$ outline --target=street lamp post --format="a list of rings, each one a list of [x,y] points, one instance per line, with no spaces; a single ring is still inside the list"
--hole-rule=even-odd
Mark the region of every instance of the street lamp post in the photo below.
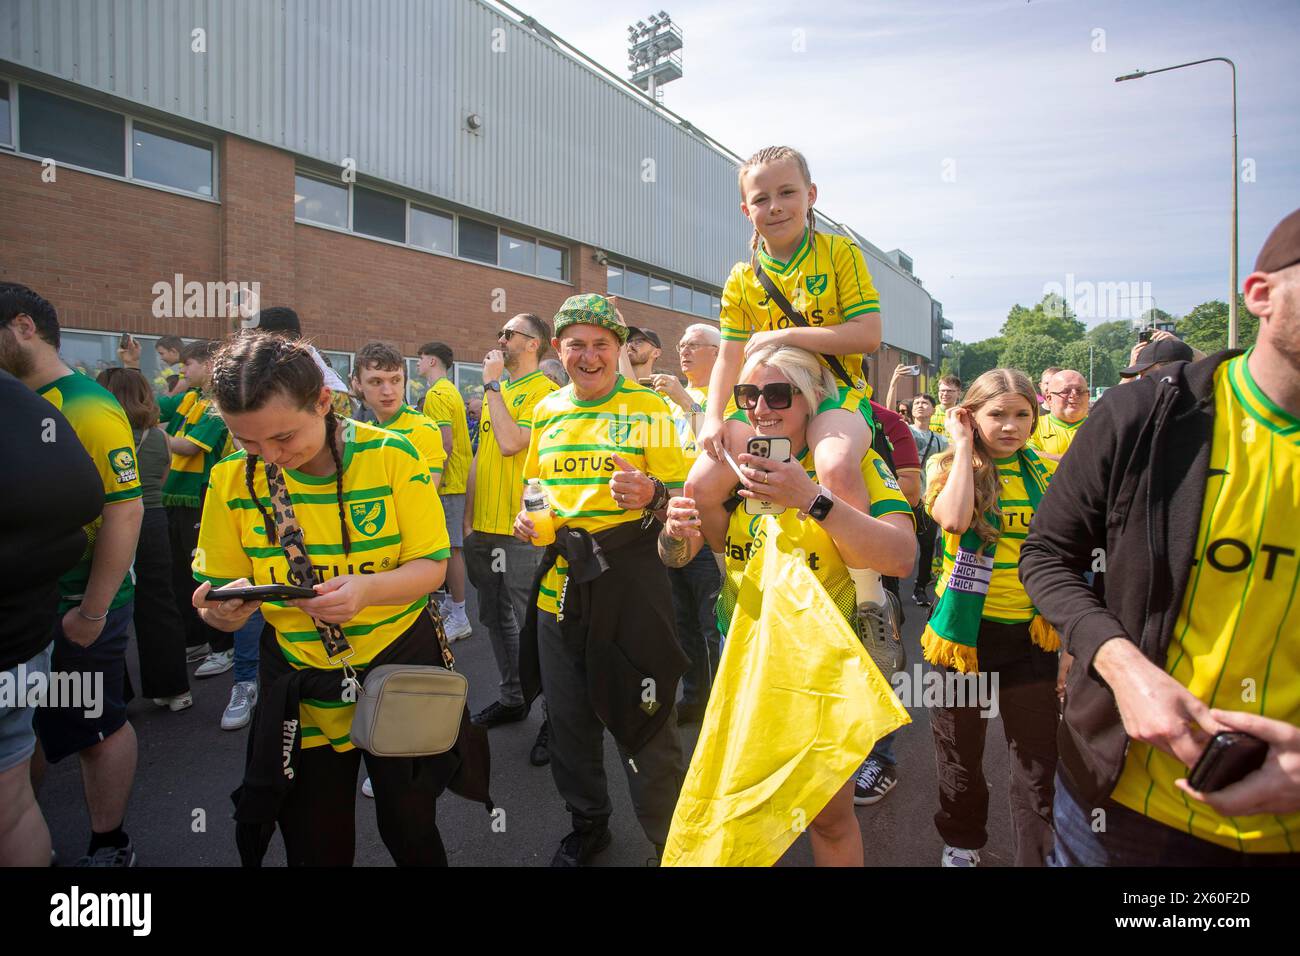
[[[1230,255],[1230,281],[1228,347],[1236,349],[1238,342],[1238,150],[1236,76],[1235,65],[1232,60],[1222,57],[1213,57],[1149,71],[1140,71],[1114,78],[1116,82],[1138,79],[1146,76],[1215,61],[1227,63],[1232,70],[1233,127],[1232,146],[1232,160],[1233,168]]]

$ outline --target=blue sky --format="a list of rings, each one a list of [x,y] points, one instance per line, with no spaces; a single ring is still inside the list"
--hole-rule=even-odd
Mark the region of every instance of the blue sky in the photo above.
[[[1240,182],[1240,277],[1245,279],[1271,226],[1300,204],[1300,2],[1243,0],[1111,3],[1058,0],[953,0],[794,4],[764,0],[656,4],[642,0],[518,0],[517,7],[615,72],[626,77],[626,25],[665,8],[685,33],[684,77],[665,88],[665,104],[742,156],[776,141],[797,146],[807,154],[823,208],[884,249],[902,248],[965,342],[994,335],[1012,304],[1037,302],[1050,283],[1129,283],[1137,298],[1122,305],[1136,314],[1151,304],[1178,315],[1204,300],[1227,298],[1231,184],[1231,90],[1228,66],[1217,62],[1116,85],[1117,75],[1213,56],[1228,56],[1238,64],[1239,158],[1254,160],[1254,182]],[[1100,309],[1084,318],[1089,324],[1128,316]]]

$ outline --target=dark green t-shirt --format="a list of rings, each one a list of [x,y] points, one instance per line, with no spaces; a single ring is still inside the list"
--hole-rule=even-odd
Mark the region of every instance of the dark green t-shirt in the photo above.
[[[153,427],[142,437],[139,431],[134,433],[137,445],[137,458],[139,466],[143,503],[146,509],[163,507],[162,492],[163,479],[167,470],[170,456],[165,434],[159,427]]]

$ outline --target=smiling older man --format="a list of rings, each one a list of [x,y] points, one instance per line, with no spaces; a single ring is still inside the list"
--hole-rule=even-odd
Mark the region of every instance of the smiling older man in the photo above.
[[[558,790],[571,811],[573,828],[553,858],[552,866],[581,866],[610,843],[610,804],[604,768],[603,735],[608,728],[617,743],[638,818],[657,855],[662,853],[684,772],[683,754],[673,713],[678,683],[688,664],[674,633],[671,586],[655,544],[671,490],[681,488],[687,472],[669,407],[661,395],[624,378],[617,366],[629,330],[604,296],[587,293],[567,299],[555,317],[553,344],[572,382],[536,405],[522,479],[538,479],[547,492],[557,528],[556,542],[545,549],[533,590],[535,597],[521,635],[520,666],[525,699],[531,701],[543,685],[549,710],[551,770]],[[533,541],[534,525],[521,510],[513,528],[519,540]]]
[[[1057,371],[1050,379],[1047,392],[1049,413],[1040,417],[1028,444],[1040,455],[1059,462],[1072,443],[1079,427],[1088,416],[1090,398],[1086,380],[1079,372],[1069,369]]]

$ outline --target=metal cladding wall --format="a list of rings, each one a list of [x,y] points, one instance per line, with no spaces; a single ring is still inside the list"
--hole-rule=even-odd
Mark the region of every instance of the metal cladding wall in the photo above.
[[[479,0],[0,0],[0,59],[165,113],[287,150],[334,167],[353,159],[358,173],[553,235],[717,286],[748,249],[749,226],[737,213],[732,161],[661,113]],[[869,251],[868,261],[882,296],[888,342],[928,355],[930,306],[914,302],[919,286]],[[206,53],[192,52],[192,30],[205,30]],[[467,131],[464,118],[474,112],[483,119],[480,131]]]

